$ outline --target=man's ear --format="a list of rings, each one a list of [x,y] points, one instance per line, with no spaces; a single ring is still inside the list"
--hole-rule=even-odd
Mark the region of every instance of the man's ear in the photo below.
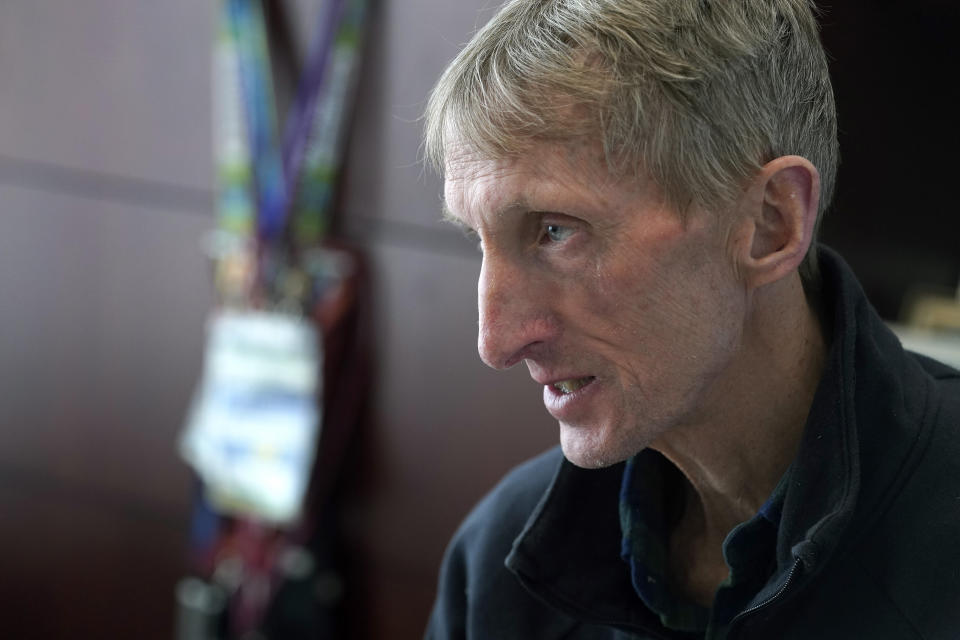
[[[738,257],[739,271],[749,287],[756,288],[781,279],[798,268],[811,244],[819,206],[820,184],[819,172],[811,162],[801,156],[783,156],[775,159],[763,166],[750,184],[741,203],[741,216],[746,226]]]

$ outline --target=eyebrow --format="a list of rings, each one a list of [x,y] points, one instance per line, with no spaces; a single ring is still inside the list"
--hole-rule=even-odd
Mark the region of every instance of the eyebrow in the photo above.
[[[473,233],[476,231],[457,216],[448,206],[445,198],[441,194],[441,221],[451,224],[468,233]],[[518,210],[529,211],[533,210],[528,205],[525,200],[521,198],[502,208],[497,214],[501,216],[510,211],[514,211]]]

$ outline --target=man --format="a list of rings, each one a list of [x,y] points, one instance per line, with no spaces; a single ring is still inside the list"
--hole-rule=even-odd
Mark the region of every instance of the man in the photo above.
[[[904,351],[869,306],[848,268],[829,250],[816,251],[816,223],[830,199],[837,163],[835,111],[825,58],[810,5],[804,0],[512,0],[478,33],[446,71],[431,97],[426,116],[426,149],[444,175],[447,216],[478,235],[484,257],[479,282],[479,352],[485,363],[500,370],[523,362],[543,388],[545,407],[559,422],[561,447],[513,471],[470,515],[447,550],[428,638],[960,638],[960,373]]]

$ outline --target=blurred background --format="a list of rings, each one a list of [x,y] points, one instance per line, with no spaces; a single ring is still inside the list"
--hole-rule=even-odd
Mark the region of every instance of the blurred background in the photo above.
[[[214,226],[214,160],[212,150],[211,50],[218,8],[213,1],[3,0],[0,7],[0,629],[9,638],[173,638],[177,622],[175,584],[194,570],[190,552],[197,500],[197,481],[178,453],[178,442],[201,371],[207,316],[217,301],[202,239]],[[317,530],[330,531],[336,589],[326,591],[333,638],[407,639],[422,636],[444,545],[472,504],[510,467],[556,442],[556,430],[524,369],[494,374],[476,358],[475,285],[480,258],[472,244],[440,222],[440,181],[419,163],[419,122],[426,94],[447,62],[496,6],[487,0],[371,2],[337,198],[335,237],[365,265],[356,326],[368,339],[369,369],[356,388],[358,409],[334,460],[318,459],[332,471]],[[822,3],[824,39],[832,58],[840,117],[843,161],[836,204],[823,226],[823,239],[847,257],[883,317],[903,321],[917,297],[956,298],[960,267],[960,220],[956,206],[958,15],[953,1],[840,0]],[[287,2],[297,46],[305,47],[321,0]]]

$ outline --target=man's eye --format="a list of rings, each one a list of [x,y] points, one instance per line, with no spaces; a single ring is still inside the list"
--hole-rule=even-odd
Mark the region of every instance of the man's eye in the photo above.
[[[570,227],[554,224],[547,224],[544,229],[544,237],[551,242],[562,242],[568,239],[573,234],[574,230]]]

